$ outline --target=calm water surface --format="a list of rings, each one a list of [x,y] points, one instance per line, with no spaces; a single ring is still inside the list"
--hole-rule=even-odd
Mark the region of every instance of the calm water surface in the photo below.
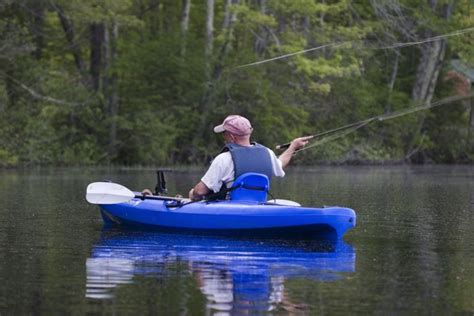
[[[104,230],[97,208],[86,203],[84,196],[87,183],[107,179],[137,190],[155,185],[154,170],[92,169],[0,170],[0,315],[37,314],[117,314],[204,315],[251,314],[426,314],[474,314],[474,166],[398,167],[319,167],[289,170],[285,179],[274,182],[271,191],[275,197],[296,200],[305,205],[337,205],[351,207],[358,213],[357,227],[346,234],[343,242],[328,244],[317,242],[287,242],[279,240],[254,240],[119,230],[115,229]],[[201,176],[202,170],[167,174],[169,193],[185,193]]]

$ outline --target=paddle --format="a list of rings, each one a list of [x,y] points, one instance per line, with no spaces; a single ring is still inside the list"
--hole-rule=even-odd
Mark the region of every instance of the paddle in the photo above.
[[[190,199],[173,197],[149,195],[137,195],[127,188],[119,184],[110,182],[95,182],[88,185],[86,193],[86,200],[92,204],[116,204],[126,202],[134,198],[169,201],[186,202],[190,201]],[[282,199],[272,199],[266,202],[267,204],[271,204],[291,206],[302,206],[298,203],[293,201]]]
[[[86,199],[89,203],[94,204],[116,204],[126,202],[134,198],[157,200],[172,201],[188,201],[188,199],[183,198],[169,197],[165,196],[143,195],[141,194],[137,195],[133,192],[127,188],[121,185],[116,183],[106,182],[95,182],[88,185],[86,193]]]

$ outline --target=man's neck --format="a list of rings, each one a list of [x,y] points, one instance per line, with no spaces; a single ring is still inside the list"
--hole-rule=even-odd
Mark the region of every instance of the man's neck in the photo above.
[[[237,139],[233,142],[236,144],[242,146],[251,146],[250,139],[248,138],[244,139]]]
[[[242,146],[251,146],[250,139],[250,135],[242,135],[242,136],[231,134],[226,134],[225,136],[225,140],[227,143],[231,143]]]

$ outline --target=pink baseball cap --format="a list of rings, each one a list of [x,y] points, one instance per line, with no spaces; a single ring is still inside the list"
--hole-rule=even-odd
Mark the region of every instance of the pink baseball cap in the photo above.
[[[243,136],[251,134],[253,129],[249,120],[239,115],[230,115],[226,117],[223,123],[219,125],[214,127],[214,133],[221,133],[227,131],[231,133],[236,135]]]

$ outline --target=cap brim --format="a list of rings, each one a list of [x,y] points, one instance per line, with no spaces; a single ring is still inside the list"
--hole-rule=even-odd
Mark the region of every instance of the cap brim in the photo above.
[[[222,124],[214,127],[214,132],[217,133],[221,133],[225,131],[224,125]]]

